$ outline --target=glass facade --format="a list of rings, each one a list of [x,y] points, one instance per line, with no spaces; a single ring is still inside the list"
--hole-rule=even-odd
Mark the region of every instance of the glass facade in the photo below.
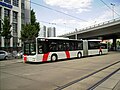
[[[13,22],[17,22],[18,14],[18,12],[13,11]]]
[[[16,48],[17,47],[18,37],[13,37],[13,47]]]
[[[4,0],[4,2],[11,4],[11,0]]]
[[[4,7],[4,17],[9,17],[10,19],[10,10],[9,9],[5,9]],[[10,39],[4,39],[4,44],[6,48],[9,47],[10,47]]]
[[[5,40],[0,34],[0,47],[4,48],[5,47],[11,47],[9,48],[15,47],[13,48],[17,49],[15,48],[19,46],[20,47],[22,46],[21,40],[19,40],[19,39],[21,35],[20,35],[21,33],[20,32],[22,28],[22,25],[24,25],[26,21],[25,16],[29,18],[30,13],[27,12],[27,10],[30,10],[29,5],[30,7],[30,2],[28,2],[25,0],[0,0],[0,31],[2,27],[2,19],[3,21],[5,17],[8,17],[10,20],[10,24],[12,25],[11,29],[12,31],[11,33],[13,37],[10,38],[10,40]],[[26,6],[26,3],[28,7],[24,7]],[[19,45],[18,44],[19,41]]]
[[[2,12],[2,8],[0,6],[0,19],[1,21]]]
[[[13,47],[17,47],[18,39],[18,12],[13,11],[13,25],[12,23],[13,27],[12,25],[13,29]]]
[[[13,0],[13,5],[19,7],[19,0]]]
[[[25,19],[25,14],[23,13],[21,13],[21,19],[25,20],[23,19]]]
[[[25,9],[25,6],[23,1],[21,4],[21,9]]]
[[[1,11],[2,13],[2,8],[0,6],[0,33],[2,29],[1,22],[2,24],[1,19],[2,19],[1,16],[2,18]],[[1,35],[0,37],[0,48],[1,46]]]
[[[17,34],[17,23],[13,23],[13,36],[16,36]]]
[[[10,19],[10,10],[8,9],[4,9],[4,17],[9,17]]]

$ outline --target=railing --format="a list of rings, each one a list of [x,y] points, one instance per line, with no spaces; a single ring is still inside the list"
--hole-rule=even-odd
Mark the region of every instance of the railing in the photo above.
[[[82,31],[86,31],[86,30],[98,27],[109,24],[115,22],[120,21],[120,18],[115,18],[117,19],[114,19],[107,21],[97,24],[83,28],[77,31],[70,32],[66,34],[60,35],[62,36],[72,34]]]

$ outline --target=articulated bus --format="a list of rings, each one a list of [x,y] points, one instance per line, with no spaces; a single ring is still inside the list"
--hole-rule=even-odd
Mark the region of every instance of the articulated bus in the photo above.
[[[41,62],[52,61],[56,61],[62,59],[66,59],[78,57],[77,58],[85,57],[83,56],[95,55],[100,54],[98,55],[105,54],[108,52],[107,45],[108,44],[104,44],[100,43],[102,41],[100,40],[76,40],[65,38],[59,38],[55,37],[53,38],[51,37],[47,38],[37,37],[35,41],[28,41],[24,42],[24,57],[23,55],[24,62]]]

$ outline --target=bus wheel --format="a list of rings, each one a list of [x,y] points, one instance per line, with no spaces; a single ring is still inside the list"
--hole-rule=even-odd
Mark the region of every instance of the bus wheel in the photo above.
[[[99,55],[102,55],[102,51],[101,52],[100,50]]]
[[[57,61],[58,59],[56,54],[55,54],[51,56],[51,61]]]
[[[79,52],[78,51],[77,58],[81,58],[82,56],[83,55]]]
[[[7,60],[8,60],[8,59],[7,55],[4,59]]]

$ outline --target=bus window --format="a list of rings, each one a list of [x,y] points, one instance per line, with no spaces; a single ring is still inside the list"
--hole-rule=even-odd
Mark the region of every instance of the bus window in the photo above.
[[[83,48],[83,43],[82,42],[78,42],[77,46],[78,44],[78,50],[82,50]]]
[[[30,45],[30,50],[31,54],[36,54],[36,47],[35,49],[36,45],[32,43]]]
[[[30,53],[29,50],[29,44],[24,44],[24,54],[29,54]]]
[[[66,49],[68,52],[69,48],[69,44],[70,43],[66,42]]]
[[[59,43],[58,46],[58,50],[61,51],[63,50],[63,46],[62,43]]]
[[[39,42],[38,43],[38,54],[41,54],[49,52],[48,51],[48,49],[47,44],[49,43],[41,41]]]
[[[75,47],[74,42],[70,42],[70,49],[71,51],[74,50]]]
[[[24,43],[24,54],[28,55],[32,55],[36,54],[36,44],[32,42],[28,42],[30,43]]]
[[[59,50],[58,49],[57,42],[55,42],[51,41],[50,43],[49,41],[49,51],[52,52]]]
[[[100,42],[98,41],[88,41],[88,49],[99,49],[100,47],[99,48]]]
[[[103,43],[101,43],[100,46],[102,49],[107,49],[107,44]]]
[[[43,45],[38,45],[38,54],[42,54],[43,52]]]

